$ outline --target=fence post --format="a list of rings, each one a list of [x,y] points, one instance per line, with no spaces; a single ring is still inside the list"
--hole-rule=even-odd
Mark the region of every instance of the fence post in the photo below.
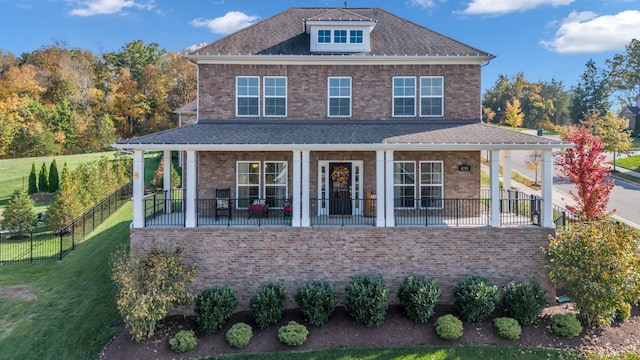
[[[72,246],[72,250],[75,250],[75,220],[72,224],[71,232]]]
[[[64,229],[61,229],[59,233],[60,241],[60,245],[59,260],[62,260],[63,256],[63,233]]]
[[[30,234],[30,263],[33,263],[33,231],[31,231]]]
[[[562,228],[564,229],[566,226],[566,212],[564,209],[562,212]]]

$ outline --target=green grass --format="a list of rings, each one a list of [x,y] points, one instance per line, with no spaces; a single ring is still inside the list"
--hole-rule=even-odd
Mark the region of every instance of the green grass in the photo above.
[[[616,159],[616,166],[618,167],[622,167],[631,170],[640,172],[640,155],[632,155],[634,156],[630,156],[622,158]]]
[[[122,245],[128,245],[132,207],[129,202],[100,226],[89,239],[61,261],[29,264],[6,264],[0,267],[0,342],[0,359],[96,359],[104,346],[121,328],[121,318],[115,307],[115,288],[110,278],[110,255]],[[9,292],[29,296],[8,296]]]
[[[96,153],[59,156],[36,157],[0,160],[0,207],[5,207],[15,189],[21,187],[27,190],[32,164],[35,164],[36,170],[36,175],[38,175],[43,162],[45,163],[48,171],[52,161],[55,157],[60,175],[66,162],[71,171],[80,164],[100,159],[105,156],[113,160],[114,156],[114,151]]]
[[[240,354],[212,357],[206,358],[210,360],[218,359],[225,360],[328,360],[407,360],[431,360],[460,359],[490,360],[499,359],[561,359],[565,360],[576,359],[582,359],[577,354],[553,350],[534,348],[487,346],[454,346],[452,347],[418,347],[371,349],[340,349],[320,351],[296,352],[286,352],[255,354]]]

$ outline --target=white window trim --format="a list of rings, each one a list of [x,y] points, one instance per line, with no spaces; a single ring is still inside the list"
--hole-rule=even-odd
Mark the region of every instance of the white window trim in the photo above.
[[[399,117],[397,118],[406,117],[416,117],[416,106],[418,106],[417,101],[418,103],[417,96],[417,91],[418,85],[416,76],[394,76],[392,79],[392,104],[391,102],[392,110],[392,117]],[[396,96],[395,91],[395,79],[409,79],[409,78],[414,80],[414,93],[412,97],[414,100],[414,104],[413,115],[395,115],[395,98],[412,98],[408,96]]]
[[[260,197],[266,199],[267,190],[266,192],[267,186],[271,187],[276,188],[284,187],[285,191],[285,198],[281,199],[275,199],[285,201],[288,194],[288,188],[289,184],[288,179],[288,161],[263,161],[261,166],[265,169],[262,173],[261,181],[262,183],[261,189],[263,196]],[[284,164],[284,170],[285,184],[266,184],[266,177],[267,174],[266,169],[266,165],[269,163],[280,164]],[[274,207],[280,209],[283,207]]]
[[[327,116],[334,118],[346,118],[352,116],[353,96],[353,88],[352,77],[340,76],[338,77],[328,77],[327,84]],[[331,88],[330,83],[332,79],[349,79],[349,97],[343,96],[330,96]],[[330,110],[331,109],[330,100],[333,98],[349,98],[349,115],[331,115]]]
[[[441,193],[442,195],[440,201],[441,202],[439,207],[425,207],[428,209],[444,209],[444,165],[443,161],[431,160],[425,161],[419,161],[419,167],[417,170],[419,178],[419,191],[418,195],[420,200],[420,208],[425,208],[422,205],[422,186],[439,186],[441,189]],[[440,163],[441,175],[441,184],[422,184],[422,164],[431,164],[433,163]]]
[[[420,112],[420,116],[423,117],[443,117],[444,115],[444,77],[442,76],[421,76],[420,79],[420,101],[418,105]],[[440,78],[442,82],[442,95],[439,96],[427,95],[426,96],[422,94],[422,79],[426,79],[427,78],[431,79],[436,78]],[[424,98],[440,98],[442,102],[442,105],[441,110],[442,110],[441,114],[437,115],[424,115],[422,112],[422,107],[421,100]]]
[[[236,76],[235,92],[235,96],[236,100],[235,103],[235,109],[236,117],[259,117],[260,115],[260,95],[261,97],[260,90],[260,77],[258,76]],[[252,98],[255,96],[240,96],[238,93],[238,80],[241,78],[253,78],[258,79],[258,94],[256,95],[258,102],[257,106],[258,114],[256,115],[240,115],[238,112],[238,101],[241,97],[244,98]]]
[[[240,193],[239,189],[242,187],[258,187],[258,197],[261,198],[262,192],[261,194],[262,188],[260,182],[262,182],[262,178],[263,174],[261,166],[262,165],[261,161],[253,160],[248,160],[244,161],[236,161],[236,199],[235,204],[236,208],[240,208],[244,209],[248,207],[244,207],[239,206],[240,197]],[[259,184],[241,184],[239,180],[239,164],[252,164],[257,162],[258,166],[258,172]],[[249,198],[248,201],[252,201]]]
[[[263,79],[263,106],[262,108],[264,117],[287,117],[288,111],[288,81],[286,76],[264,76]],[[266,79],[285,79],[285,96],[266,96]],[[285,98],[285,110],[284,115],[267,115],[266,108],[266,98]]]
[[[413,188],[414,188],[414,207],[396,207],[394,202],[398,199],[395,196],[395,190],[394,193],[394,199],[393,197],[394,204],[394,208],[399,209],[412,209],[417,206],[416,201],[420,201],[417,197],[416,187],[418,186],[416,178],[418,176],[417,171],[420,170],[416,168],[416,161],[394,161],[394,188],[399,187],[405,188],[409,186],[408,184],[399,184],[395,182],[395,164],[405,164],[409,163],[413,164],[414,172],[413,174],[414,178]]]

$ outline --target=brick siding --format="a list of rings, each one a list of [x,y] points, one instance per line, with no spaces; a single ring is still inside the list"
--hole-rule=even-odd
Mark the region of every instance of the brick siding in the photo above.
[[[536,227],[502,228],[480,227],[459,228],[437,227],[354,228],[324,227],[297,228],[277,227],[234,228],[151,228],[131,229],[131,253],[140,256],[157,246],[171,251],[180,244],[185,247],[184,262],[197,268],[197,282],[192,289],[196,294],[205,288],[218,284],[228,284],[239,293],[239,310],[246,309],[251,294],[264,282],[282,282],[286,289],[288,309],[296,307],[293,296],[297,287],[311,280],[326,280],[335,286],[340,304],[344,304],[344,288],[350,277],[363,274],[382,275],[390,292],[389,303],[398,303],[397,294],[399,284],[410,272],[434,278],[442,289],[441,303],[453,303],[452,290],[457,282],[468,275],[482,275],[501,288],[511,281],[529,281],[537,279],[549,293],[552,302],[555,292],[544,267],[545,261],[541,248],[547,246],[549,234],[554,235],[554,229]]]

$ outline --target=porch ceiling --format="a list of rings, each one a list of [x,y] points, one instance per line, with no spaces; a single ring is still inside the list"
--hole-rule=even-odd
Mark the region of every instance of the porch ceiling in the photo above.
[[[477,121],[425,120],[375,120],[326,120],[320,121],[298,120],[200,120],[195,124],[163,131],[133,139],[120,141],[113,146],[120,149],[158,150],[162,149],[185,150],[247,151],[255,149],[276,151],[300,149],[317,150],[475,150],[500,149],[560,149],[569,147],[571,144],[552,139],[511,131]]]

